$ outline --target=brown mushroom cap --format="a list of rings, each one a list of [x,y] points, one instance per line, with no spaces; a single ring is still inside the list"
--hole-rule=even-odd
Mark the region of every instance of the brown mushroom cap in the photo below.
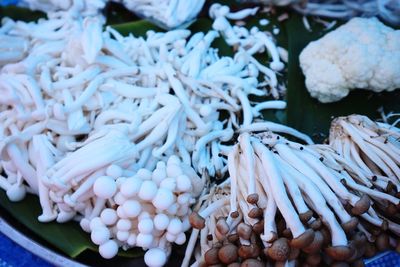
[[[257,203],[259,199],[259,197],[257,193],[252,193],[254,194],[250,194],[246,197],[248,198],[246,199],[249,204],[257,204]]]
[[[235,262],[238,258],[238,248],[234,245],[230,243],[228,243],[219,249],[218,253],[218,257],[221,262],[225,264],[229,264]]]
[[[233,262],[235,263],[232,263],[226,266],[229,267],[239,267],[242,265],[238,262]]]
[[[248,214],[249,217],[255,219],[259,218],[263,216],[263,210],[261,208],[255,207],[251,209]]]
[[[330,266],[333,267],[350,267],[350,265],[346,262],[335,262]]]
[[[343,261],[347,260],[353,255],[354,251],[354,249],[348,246],[331,246],[326,248],[325,249],[325,253],[333,259],[339,261]]]
[[[293,247],[301,249],[307,246],[313,241],[315,233],[314,232],[312,229],[307,229],[305,232],[296,238],[293,238],[290,242],[290,246]]]
[[[255,244],[252,244],[248,246],[247,245],[243,245],[239,247],[238,252],[239,257],[243,259],[253,258],[257,258],[259,255],[261,251],[260,247],[259,246]]]
[[[264,220],[261,220],[259,221],[253,225],[253,232],[259,235],[263,233],[264,229]]]
[[[283,230],[281,234],[283,237],[290,239],[294,238],[293,237],[291,230],[288,228],[287,228]]]
[[[397,214],[398,210],[396,206],[397,205],[392,204],[394,203],[389,203],[387,207],[386,207],[384,211],[385,211],[385,212],[389,217],[394,216]]]
[[[241,222],[237,227],[237,232],[239,236],[240,237],[246,240],[249,240],[251,236],[252,232],[252,227],[249,225],[243,222]]]
[[[223,235],[225,235],[230,231],[229,226],[224,218],[219,218],[216,224],[216,226],[217,230]]]
[[[189,221],[193,228],[198,229],[203,229],[205,226],[205,219],[196,212],[192,212],[189,217]]]
[[[232,218],[238,218],[239,216],[239,212],[237,211],[233,211],[235,212],[231,212],[230,215]]]
[[[313,254],[307,254],[306,258],[306,262],[311,265],[318,265],[321,261],[322,259],[321,254],[317,253]]]
[[[239,238],[239,237],[237,233],[232,234],[228,235],[227,240],[232,243],[235,243]]]
[[[322,224],[321,220],[318,218],[316,219],[312,222],[309,225],[311,229],[315,230],[319,230],[321,228]]]
[[[324,246],[328,246],[331,242],[331,234],[327,227],[322,227],[319,231],[321,232],[324,238]]]
[[[288,257],[289,262],[291,260],[297,259],[299,257],[300,253],[300,249],[295,248],[291,247],[290,249],[290,253]]]
[[[365,265],[363,260],[361,259],[357,259],[359,260],[354,261],[351,266],[354,267],[364,267]]]
[[[222,234],[218,229],[217,227],[214,231],[215,237],[216,237],[218,241],[223,242],[225,239],[226,241],[226,234]]]
[[[382,251],[387,250],[391,248],[390,244],[389,235],[385,233],[381,233],[376,239],[376,240],[375,244],[378,251]]]
[[[369,242],[366,242],[365,245],[365,250],[364,257],[366,258],[370,258],[376,255],[377,251],[377,250],[374,244]]]
[[[356,203],[352,209],[352,214],[356,215],[360,215],[366,212],[370,207],[371,202],[369,197],[365,194],[356,202]]]
[[[301,213],[300,212],[299,217],[302,223],[306,223],[312,218],[313,214],[314,213],[310,210],[306,211],[308,212]]]
[[[208,265],[211,265],[218,264],[220,261],[218,257],[218,253],[219,249],[214,247],[210,249],[204,254],[205,263]]]
[[[276,261],[286,261],[289,256],[290,252],[290,248],[288,240],[285,238],[280,238],[278,239],[272,243],[272,246],[267,250],[268,256],[272,259]]]
[[[264,267],[265,265],[261,261],[254,259],[246,259],[246,260],[242,262],[241,267]]]
[[[307,253],[315,253],[321,249],[323,245],[324,241],[324,237],[322,233],[319,231],[315,231],[315,233],[313,241],[308,246],[303,248],[302,250]]]
[[[357,218],[356,217],[352,217],[348,222],[342,223],[342,225],[341,225],[343,229],[346,233],[349,233],[356,229],[357,226],[359,222]]]

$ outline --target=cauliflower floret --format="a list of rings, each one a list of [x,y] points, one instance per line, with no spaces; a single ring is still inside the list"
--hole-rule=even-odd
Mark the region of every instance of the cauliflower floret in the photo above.
[[[386,91],[391,91],[400,87],[400,31],[396,31],[386,26],[375,18],[352,18],[348,23],[329,33],[320,39],[309,44],[300,54],[300,65],[306,78],[305,82],[306,86],[312,97],[316,98],[323,103],[335,102],[347,96],[350,91],[354,89],[365,89],[377,92]]]

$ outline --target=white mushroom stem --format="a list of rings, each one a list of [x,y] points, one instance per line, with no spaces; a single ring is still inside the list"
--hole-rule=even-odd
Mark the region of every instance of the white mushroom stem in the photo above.
[[[281,170],[288,179],[293,179],[298,184],[301,189],[308,197],[308,198],[312,203],[313,208],[320,216],[325,224],[328,225],[330,230],[332,234],[332,246],[347,245],[347,239],[345,233],[336,219],[334,215],[327,205],[327,202],[324,197],[322,193],[318,187],[306,176],[287,163],[283,158],[277,157],[278,161],[281,164],[282,168]],[[350,216],[344,211],[348,218]],[[328,203],[332,205],[329,201]]]
[[[250,135],[247,133],[243,133],[243,134],[239,136],[239,140],[240,146],[241,149],[243,154],[244,160],[243,164],[245,165],[246,172],[248,176],[248,180],[247,187],[248,191],[247,192],[249,196],[256,194],[256,190],[255,171],[254,150],[253,149],[250,142]]]
[[[39,157],[36,167],[36,174],[38,178],[38,187],[39,199],[41,206],[42,210],[42,214],[37,218],[41,222],[48,222],[53,220],[57,217],[57,213],[53,210],[53,204],[50,200],[49,195],[49,191],[43,182],[42,177],[44,177],[46,171],[54,162],[54,157],[51,152],[48,148],[47,140],[46,136],[42,135],[35,135],[32,140],[33,144],[33,147],[36,153]]]
[[[298,157],[303,159],[307,165],[311,167],[315,172],[319,174],[322,179],[326,182],[335,193],[340,198],[347,201],[354,206],[360,198],[350,193],[340,181],[341,180],[337,179],[321,161],[310,154],[306,151],[294,151]],[[318,178],[313,178],[316,179]]]
[[[24,158],[20,150],[17,146],[16,144],[8,144],[7,148],[7,152],[9,156],[14,163],[19,172],[21,173],[25,180],[32,189],[33,191],[37,193],[38,191],[38,185],[37,178],[35,172],[35,171],[32,167]]]
[[[288,134],[298,138],[304,141],[308,144],[312,144],[314,143],[309,136],[306,135],[294,129],[287,126],[271,122],[253,122],[253,123],[240,129],[239,131],[242,132],[252,132],[269,131]]]
[[[275,190],[272,190],[272,194],[276,202],[277,206],[282,214],[295,239],[305,232],[305,229],[299,218],[288,197],[285,191],[285,187],[282,179],[281,174],[277,167],[275,158],[273,156],[271,151],[270,151],[263,145],[258,141],[253,141],[252,143],[255,151],[257,155],[261,160],[268,182],[269,186]]]
[[[238,151],[239,148],[238,145],[234,145],[231,151],[228,155],[228,168],[230,176],[231,187],[230,202],[230,216],[238,212],[237,205],[238,176],[236,169]]]
[[[334,210],[337,215],[343,223],[349,222],[351,218],[345,210],[342,204],[335,194],[332,191],[329,187],[314,170],[310,167],[301,159],[295,154],[291,150],[287,145],[281,144],[277,144],[273,147],[279,152],[280,157],[288,162],[295,168],[306,176],[314,183],[316,184],[321,191],[328,203]]]

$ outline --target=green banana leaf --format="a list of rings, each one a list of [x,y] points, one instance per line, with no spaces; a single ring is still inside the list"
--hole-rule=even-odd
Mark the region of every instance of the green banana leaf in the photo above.
[[[267,112],[263,114],[265,119],[271,120],[287,124],[314,137],[314,141],[320,141],[326,138],[332,116],[347,115],[353,113],[365,114],[375,118],[379,116],[377,109],[383,106],[386,112],[391,111],[400,111],[399,92],[376,94],[365,91],[355,91],[342,101],[331,104],[320,104],[309,96],[304,84],[304,77],[299,66],[298,56],[301,51],[309,42],[318,38],[325,33],[320,25],[312,23],[312,32],[306,31],[300,16],[290,13],[290,18],[283,22],[279,23],[280,33],[275,36],[279,45],[289,50],[289,58],[288,71],[281,76],[282,81],[287,81],[287,92],[286,97],[288,105],[287,111]],[[29,195],[22,201],[18,203],[10,203],[4,193],[0,189],[0,214],[6,213],[25,227],[51,247],[70,257],[81,259],[86,257],[90,251],[97,251],[97,247],[92,244],[88,235],[82,231],[77,223],[70,223],[60,224],[54,223],[42,224],[37,221],[37,217],[40,213],[39,201],[36,196]],[[107,23],[122,34],[127,35],[131,33],[137,36],[145,36],[146,30],[161,30],[145,20],[140,20],[136,17],[119,6],[111,6],[106,9]],[[40,12],[33,12],[25,9],[12,7],[0,7],[0,18],[6,16],[27,21],[33,21],[46,16]],[[246,22],[247,27],[256,26],[263,30],[271,31],[278,23],[275,17],[270,17],[260,14]],[[193,32],[200,31],[206,31],[211,28],[211,20],[202,17],[189,26]],[[219,48],[220,55],[232,55],[234,51],[219,37],[212,46]],[[134,249],[119,254],[120,256],[135,257],[143,255],[142,250]],[[258,20],[262,18],[266,18],[271,22],[266,26],[260,26]],[[267,62],[269,57],[265,54],[257,58],[262,62]],[[183,247],[178,248],[173,251],[181,258]],[[254,98],[255,102],[270,98],[267,96],[263,98]],[[281,10],[281,14],[288,10]],[[95,257],[94,253],[91,257]],[[176,261],[175,257],[171,257]]]

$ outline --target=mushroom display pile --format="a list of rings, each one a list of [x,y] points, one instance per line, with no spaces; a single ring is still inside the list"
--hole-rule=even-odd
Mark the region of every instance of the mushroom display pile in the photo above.
[[[359,0],[355,1],[343,0],[332,0],[328,1],[318,0],[240,0],[243,2],[255,2],[267,5],[288,6],[288,5],[296,11],[305,15],[311,15],[334,18],[341,19],[347,19],[358,16],[363,17],[370,17],[377,16],[389,23],[395,25],[400,25],[400,3],[395,0]]]
[[[101,11],[104,9],[108,2],[117,2],[122,4],[129,10],[142,17],[154,22],[159,26],[165,29],[175,29],[193,21],[201,10],[205,2],[204,0],[180,0],[176,1],[166,0],[161,1],[149,0],[116,0],[112,1],[106,0],[22,0],[17,3],[21,6],[27,7],[33,10],[39,10],[45,12],[69,11],[73,10],[83,15],[101,15]]]
[[[264,96],[269,94],[278,97],[284,88],[278,84],[276,72],[284,67],[271,35],[254,29],[251,33],[243,27],[232,28],[226,18],[240,19],[254,13],[256,9],[243,10],[237,13],[230,12],[228,7],[218,5],[212,8],[217,21],[213,24],[227,41],[230,37],[241,42],[227,42],[239,49],[233,57],[219,56],[212,43],[220,34],[215,30],[195,34],[183,29],[164,32],[148,31],[146,37],[123,36],[110,27],[104,27],[104,18],[97,16],[81,16],[74,10],[50,12],[48,18],[29,23],[5,18],[0,29],[0,45],[1,139],[0,144],[1,164],[4,175],[0,177],[0,184],[11,201],[21,201],[27,192],[39,195],[42,213],[37,219],[42,222],[56,221],[61,223],[71,220],[79,221],[84,230],[92,233],[92,241],[100,247],[100,254],[106,258],[114,257],[119,247],[161,248],[165,259],[169,253],[170,242],[184,243],[183,231],[190,225],[184,222],[191,211],[189,206],[199,194],[196,183],[202,183],[195,173],[207,173],[212,176],[223,177],[228,168],[225,152],[230,150],[229,142],[236,131],[257,131],[270,130],[291,134],[310,143],[310,138],[289,127],[262,120],[261,109],[285,109],[286,103],[280,100],[253,102],[249,100],[250,95]],[[172,231],[148,226],[161,213],[167,214],[162,223],[178,224]],[[255,53],[271,53],[272,61],[269,68],[254,58]],[[146,230],[141,230],[141,219],[146,219]],[[133,186],[140,192],[124,192]],[[171,171],[169,162],[175,162]],[[184,170],[179,169],[180,164],[186,166]]]
[[[233,12],[228,6],[215,3],[210,6],[211,28],[199,33],[181,28],[164,32],[147,31],[144,36],[124,35],[106,24],[106,19],[100,12],[107,1],[36,1],[26,0],[25,4],[34,9],[47,10],[47,18],[30,23],[3,17],[0,32],[0,185],[11,202],[22,201],[28,192],[39,197],[41,212],[37,219],[42,223],[77,221],[105,259],[114,258],[120,248],[124,250],[139,246],[145,250],[144,260],[148,266],[157,267],[165,265],[171,252],[172,244],[188,244],[182,266],[217,265],[242,266],[295,266],[300,263],[310,266],[363,266],[362,259],[385,249],[398,247],[400,232],[398,212],[400,208],[400,129],[387,123],[375,122],[360,114],[336,118],[332,123],[328,144],[314,144],[310,137],[288,126],[264,120],[262,110],[285,109],[285,82],[280,79],[288,59],[288,52],[277,44],[272,34],[255,27],[248,29],[242,21],[260,11],[258,6]],[[205,1],[121,1],[127,6],[170,29],[187,22],[197,15]],[[214,41],[220,38],[233,49],[233,56],[221,55]],[[185,233],[192,228],[188,241]]]
[[[281,136],[267,132],[253,136],[247,133],[240,135],[237,143],[230,152],[228,157],[229,179],[211,190],[209,194],[201,199],[190,216],[190,222],[194,229],[189,241],[183,265],[187,267],[193,253],[195,257],[195,265],[234,264],[241,264],[245,266],[264,266],[265,262],[275,262],[276,266],[294,266],[299,262],[313,266],[363,266],[362,257],[371,257],[375,252],[397,247],[400,230],[397,215],[400,202],[398,191],[398,171],[386,173],[377,158],[384,158],[386,163],[399,160],[398,128],[373,122],[362,116],[354,115],[347,118],[338,118],[332,124],[330,141],[335,146],[323,145],[305,145],[290,141]],[[363,168],[349,155],[352,144],[359,158],[369,158],[368,164],[370,168]],[[361,133],[369,140],[369,144],[364,140],[357,138]],[[201,239],[196,249],[196,242],[199,235]],[[353,130],[353,124],[358,125],[359,130]],[[398,168],[398,162],[393,164],[392,168]],[[373,137],[381,140],[371,141]],[[340,152],[334,150],[340,146]]]

